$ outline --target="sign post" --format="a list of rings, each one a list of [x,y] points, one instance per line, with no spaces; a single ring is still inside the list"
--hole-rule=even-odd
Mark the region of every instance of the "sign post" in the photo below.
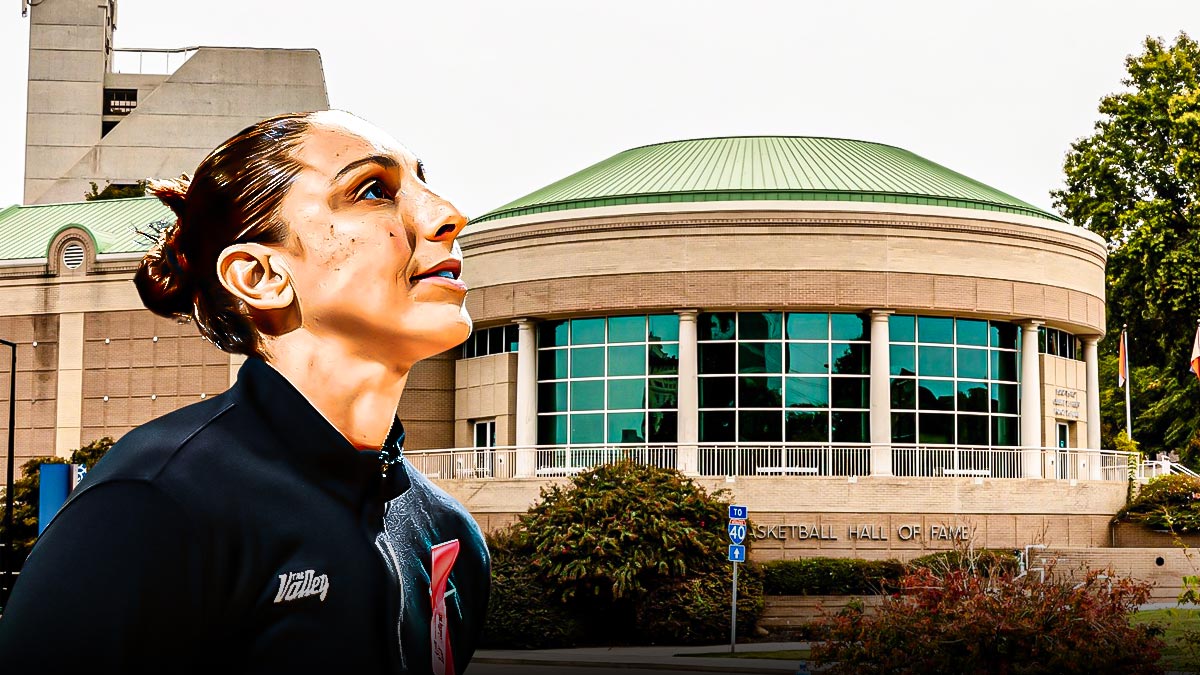
[[[732,585],[731,622],[731,634],[730,653],[734,653],[736,649],[737,597],[738,564],[746,560],[746,551],[743,543],[747,530],[747,521],[748,509],[744,506],[730,505],[728,509],[729,518],[728,533],[731,543],[728,549],[728,560],[733,563]]]

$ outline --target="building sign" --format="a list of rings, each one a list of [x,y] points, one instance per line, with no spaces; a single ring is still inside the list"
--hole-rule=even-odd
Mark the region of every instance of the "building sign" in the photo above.
[[[1080,393],[1078,390],[1065,388],[1056,388],[1054,392],[1054,396],[1052,404],[1053,408],[1053,416],[1057,418],[1073,420],[1078,420],[1081,418],[1080,411],[1081,406],[1080,401]]]
[[[885,541],[896,540],[904,542],[913,541],[935,542],[970,541],[973,536],[973,528],[966,525],[957,525],[937,524],[925,526],[918,523],[898,525],[891,529],[884,525],[873,523],[849,524],[845,529],[837,529],[832,525],[802,524],[783,524],[779,525],[757,524],[752,533],[756,540],[766,539],[808,541],[838,541],[842,540],[855,541]]]

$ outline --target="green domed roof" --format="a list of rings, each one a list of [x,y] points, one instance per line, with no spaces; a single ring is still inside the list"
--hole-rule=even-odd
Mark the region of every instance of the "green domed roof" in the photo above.
[[[753,136],[683,140],[629,149],[479,217],[476,222],[545,212],[604,206],[678,202],[765,200],[854,201],[917,204],[968,208],[1018,214],[1063,222],[1062,218],[900,148],[855,140],[812,137]]]

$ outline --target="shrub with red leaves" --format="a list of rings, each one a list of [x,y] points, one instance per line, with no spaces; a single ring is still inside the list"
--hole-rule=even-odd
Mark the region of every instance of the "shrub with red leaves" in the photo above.
[[[872,616],[853,606],[817,623],[822,642],[814,643],[811,654],[814,663],[831,667],[824,672],[839,674],[862,673],[914,674],[955,673],[1010,675],[1076,673],[1119,673],[1138,674],[1163,672],[1157,665],[1164,644],[1153,626],[1130,626],[1128,616],[1149,598],[1149,584],[1089,571],[1081,581],[1000,574],[987,577],[956,567],[940,573],[919,568],[901,578],[895,591]]]

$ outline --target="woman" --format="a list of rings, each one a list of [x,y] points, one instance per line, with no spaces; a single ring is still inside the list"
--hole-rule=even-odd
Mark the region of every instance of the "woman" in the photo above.
[[[202,334],[223,350],[249,356],[230,391],[138,427],[119,441],[74,493],[33,549],[0,624],[0,663],[10,672],[61,672],[74,665],[102,672],[230,672],[461,673],[469,662],[482,624],[488,589],[488,557],[479,529],[461,506],[401,460],[403,430],[394,413],[413,364],[461,343],[470,332],[457,238],[466,219],[426,186],[422,163],[385,133],[344,112],[281,115],[258,123],[225,142],[202,162],[193,177],[152,188],[179,218],[143,261],[134,281],[146,306],[159,315],[192,317]]]

